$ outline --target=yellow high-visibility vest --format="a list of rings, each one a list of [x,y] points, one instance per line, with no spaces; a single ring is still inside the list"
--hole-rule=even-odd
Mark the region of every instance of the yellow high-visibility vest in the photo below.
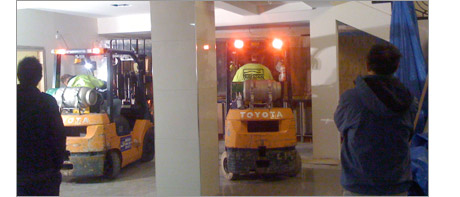
[[[249,80],[253,79],[258,80],[273,80],[273,78],[271,72],[268,68],[261,64],[253,63],[248,63],[239,68],[236,73],[232,81],[233,82],[244,82],[245,80]]]
[[[69,80],[67,87],[81,87],[96,88],[96,87],[100,88],[104,86],[104,82],[90,75],[78,75]]]

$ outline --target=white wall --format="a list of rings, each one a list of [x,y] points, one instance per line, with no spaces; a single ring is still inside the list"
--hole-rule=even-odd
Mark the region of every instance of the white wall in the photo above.
[[[45,89],[48,89],[52,87],[52,80],[54,69],[54,57],[50,50],[57,48],[66,48],[66,46],[62,40],[63,39],[56,39],[56,32],[59,31],[69,48],[88,48],[97,47],[96,43],[98,42],[97,21],[95,18],[82,17],[35,10],[25,9],[21,10],[17,10],[17,46],[24,46],[43,47],[45,50],[45,66],[47,81],[46,79]]]
[[[130,15],[118,17],[106,17],[97,19],[98,21],[98,34],[123,33],[142,32],[150,31],[151,29],[150,14],[137,14],[135,15]]]

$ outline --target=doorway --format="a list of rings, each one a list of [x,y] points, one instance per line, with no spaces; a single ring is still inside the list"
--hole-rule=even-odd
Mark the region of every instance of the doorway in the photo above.
[[[32,47],[22,46],[18,46],[17,49],[17,66],[19,62],[26,57],[36,57],[42,65],[42,78],[37,86],[37,88],[42,92],[46,91],[45,90],[46,78],[45,70],[46,70],[44,62],[44,48],[42,47]],[[19,84],[19,80],[17,78],[17,84]],[[16,70],[17,72],[17,67]]]

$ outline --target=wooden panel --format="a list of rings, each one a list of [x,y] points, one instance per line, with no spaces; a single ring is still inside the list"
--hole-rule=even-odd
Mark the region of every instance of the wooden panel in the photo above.
[[[311,38],[304,36],[298,36],[296,37],[290,37],[289,58],[289,65],[292,68],[291,73],[291,77],[293,96],[294,99],[309,99],[311,95],[311,68],[309,58],[310,60],[309,39]]]
[[[369,51],[374,44],[387,42],[383,40],[366,33],[362,32],[358,30],[355,30],[351,32],[345,32],[339,33],[339,90],[340,94],[354,87],[354,81],[358,75],[367,75],[366,61],[367,55]]]

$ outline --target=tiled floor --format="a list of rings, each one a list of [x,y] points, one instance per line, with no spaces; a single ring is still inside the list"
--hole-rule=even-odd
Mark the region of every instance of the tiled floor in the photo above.
[[[74,179],[64,178],[61,184],[60,193],[61,196],[155,196],[155,163],[153,161],[144,163],[140,162],[136,162],[122,169],[117,179],[111,181],[100,178]]]
[[[342,189],[340,185],[340,166],[318,165],[309,164],[304,162],[312,155],[312,143],[299,143],[296,148],[301,154],[303,160],[302,171],[297,177],[270,177],[248,176],[236,181],[232,181],[226,180],[221,174],[220,181],[221,192],[217,195],[228,196],[324,196],[337,196],[342,194]],[[122,169],[120,176],[115,180],[109,181],[98,178],[93,178],[80,180],[65,178],[61,185],[61,196],[155,196],[155,175],[154,162],[141,163],[137,162]],[[223,144],[221,141],[219,149],[221,154],[223,151]]]
[[[234,181],[229,181],[221,174],[220,179],[221,193],[218,195],[229,196],[337,196],[342,195],[342,188],[340,184],[340,175],[341,171],[339,166],[323,165],[315,165],[306,163],[305,161],[312,157],[312,143],[300,143],[295,147],[300,153],[303,161],[302,168],[302,172],[296,177],[261,177],[256,175],[243,177],[242,179]],[[222,153],[224,149],[223,143],[220,143],[219,152]]]

